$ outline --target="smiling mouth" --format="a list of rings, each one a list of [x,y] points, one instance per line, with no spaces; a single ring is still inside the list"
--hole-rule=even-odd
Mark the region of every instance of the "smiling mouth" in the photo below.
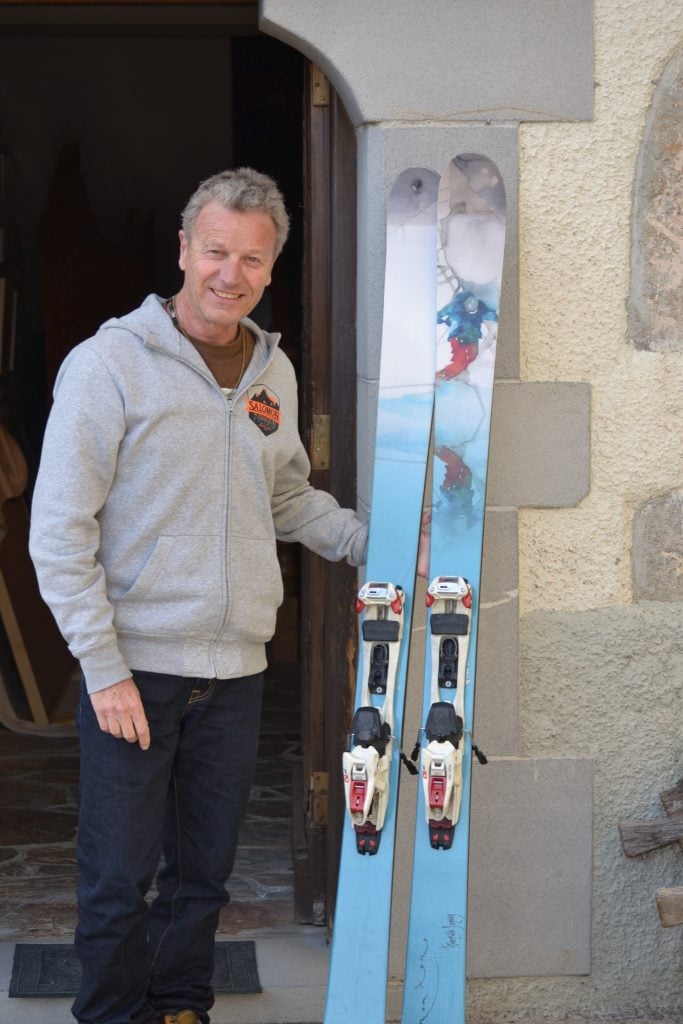
[[[218,297],[222,299],[234,300],[242,298],[241,293],[227,292],[221,291],[217,289],[212,289],[213,293]]]

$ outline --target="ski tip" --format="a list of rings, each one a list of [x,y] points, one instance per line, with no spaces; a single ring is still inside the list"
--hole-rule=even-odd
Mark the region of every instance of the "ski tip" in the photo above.
[[[428,169],[420,167],[411,167],[401,172],[395,180],[390,194],[389,209],[392,220],[397,217],[402,219],[407,215],[414,216],[415,213],[428,208],[436,202],[440,177],[434,172]]]
[[[459,210],[466,213],[495,212],[504,217],[506,210],[506,196],[503,177],[494,161],[486,155],[475,153],[464,153],[456,156],[451,160],[442,177],[442,186],[446,187],[452,195],[457,193]]]

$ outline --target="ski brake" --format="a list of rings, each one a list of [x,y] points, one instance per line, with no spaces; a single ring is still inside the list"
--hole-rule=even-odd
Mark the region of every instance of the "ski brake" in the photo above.
[[[353,716],[346,751],[343,756],[343,774],[346,804],[356,835],[356,847],[359,853],[374,855],[378,849],[388,802],[389,765],[391,761],[394,693],[400,646],[403,633],[403,611],[405,596],[401,587],[389,582],[368,582],[359,590],[355,608],[363,617],[361,628],[362,644],[362,683],[361,701]]]
[[[424,728],[427,745],[422,748],[421,773],[424,791],[426,816],[431,846],[436,849],[448,849],[452,846],[454,829],[459,816],[462,793],[462,765],[464,741],[464,698],[472,600],[472,590],[467,580],[457,576],[440,576],[433,579],[427,590],[426,603],[429,609],[429,630],[431,637],[431,703]],[[449,692],[449,699],[442,699],[441,690]]]

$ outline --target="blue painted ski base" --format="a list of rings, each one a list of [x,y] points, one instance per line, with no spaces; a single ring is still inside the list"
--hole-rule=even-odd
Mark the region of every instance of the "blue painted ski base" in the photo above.
[[[344,826],[324,1024],[384,1024],[385,1012],[399,758],[417,552],[433,403],[434,377],[434,319],[437,174],[415,167],[400,174],[388,199],[385,287],[371,522],[366,580],[387,581],[402,587],[405,594],[403,637],[396,674],[393,720],[394,741],[390,753],[388,806],[378,849],[372,856],[357,853],[356,836],[347,815]],[[355,707],[362,706],[363,666],[360,658]]]
[[[498,168],[484,156],[464,155],[453,160],[440,181],[433,171],[413,167],[398,176],[388,200],[385,291],[370,539],[366,579],[394,583],[404,590],[403,635],[396,671],[393,707],[393,741],[389,744],[388,803],[376,854],[358,854],[355,832],[347,815],[344,827],[324,1024],[385,1024],[389,941],[399,759],[417,553],[432,413],[434,417],[431,571],[435,577],[466,580],[465,590],[446,594],[451,606],[438,605],[439,627],[427,649],[422,722],[426,722],[433,702],[454,704],[446,717],[461,717],[464,734],[458,742],[459,807],[445,843],[432,847],[431,816],[442,814],[438,794],[448,792],[434,776],[434,759],[419,790],[402,1024],[464,1024],[470,779],[481,555],[489,434],[505,225],[505,194]],[[453,640],[461,658],[459,668],[444,672],[451,683],[434,683],[430,647],[434,645],[434,672],[445,657],[442,640]],[[360,658],[355,708],[367,702],[363,662]],[[422,771],[429,760],[423,739]],[[381,708],[382,697],[371,698]],[[439,756],[449,748],[441,743]]]
[[[415,837],[402,1024],[465,1024],[468,853],[476,656],[487,467],[506,218],[505,193],[501,174],[491,160],[477,154],[454,158],[440,182],[438,210],[436,377],[430,575],[465,580],[471,591],[463,606],[455,598],[438,604],[469,615],[467,635],[435,633],[431,610],[427,618],[428,638],[423,691],[423,724],[434,701],[452,701],[465,731],[452,758],[455,779],[450,848],[434,848],[441,826],[441,772],[447,773],[447,746],[423,737]],[[453,641],[462,659],[455,689],[439,678],[439,662],[444,660],[443,640]],[[430,748],[438,752],[430,763]],[[452,646],[445,649],[452,660]]]

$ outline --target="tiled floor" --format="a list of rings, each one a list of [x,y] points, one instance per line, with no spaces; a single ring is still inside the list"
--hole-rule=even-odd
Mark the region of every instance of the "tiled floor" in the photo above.
[[[70,939],[75,925],[75,835],[77,819],[78,739],[33,737],[0,730],[0,940]],[[294,925],[291,849],[291,771],[299,756],[299,713],[295,682],[282,673],[274,672],[267,682],[259,760],[250,803],[230,889],[232,901],[222,914],[220,930],[224,936]]]

